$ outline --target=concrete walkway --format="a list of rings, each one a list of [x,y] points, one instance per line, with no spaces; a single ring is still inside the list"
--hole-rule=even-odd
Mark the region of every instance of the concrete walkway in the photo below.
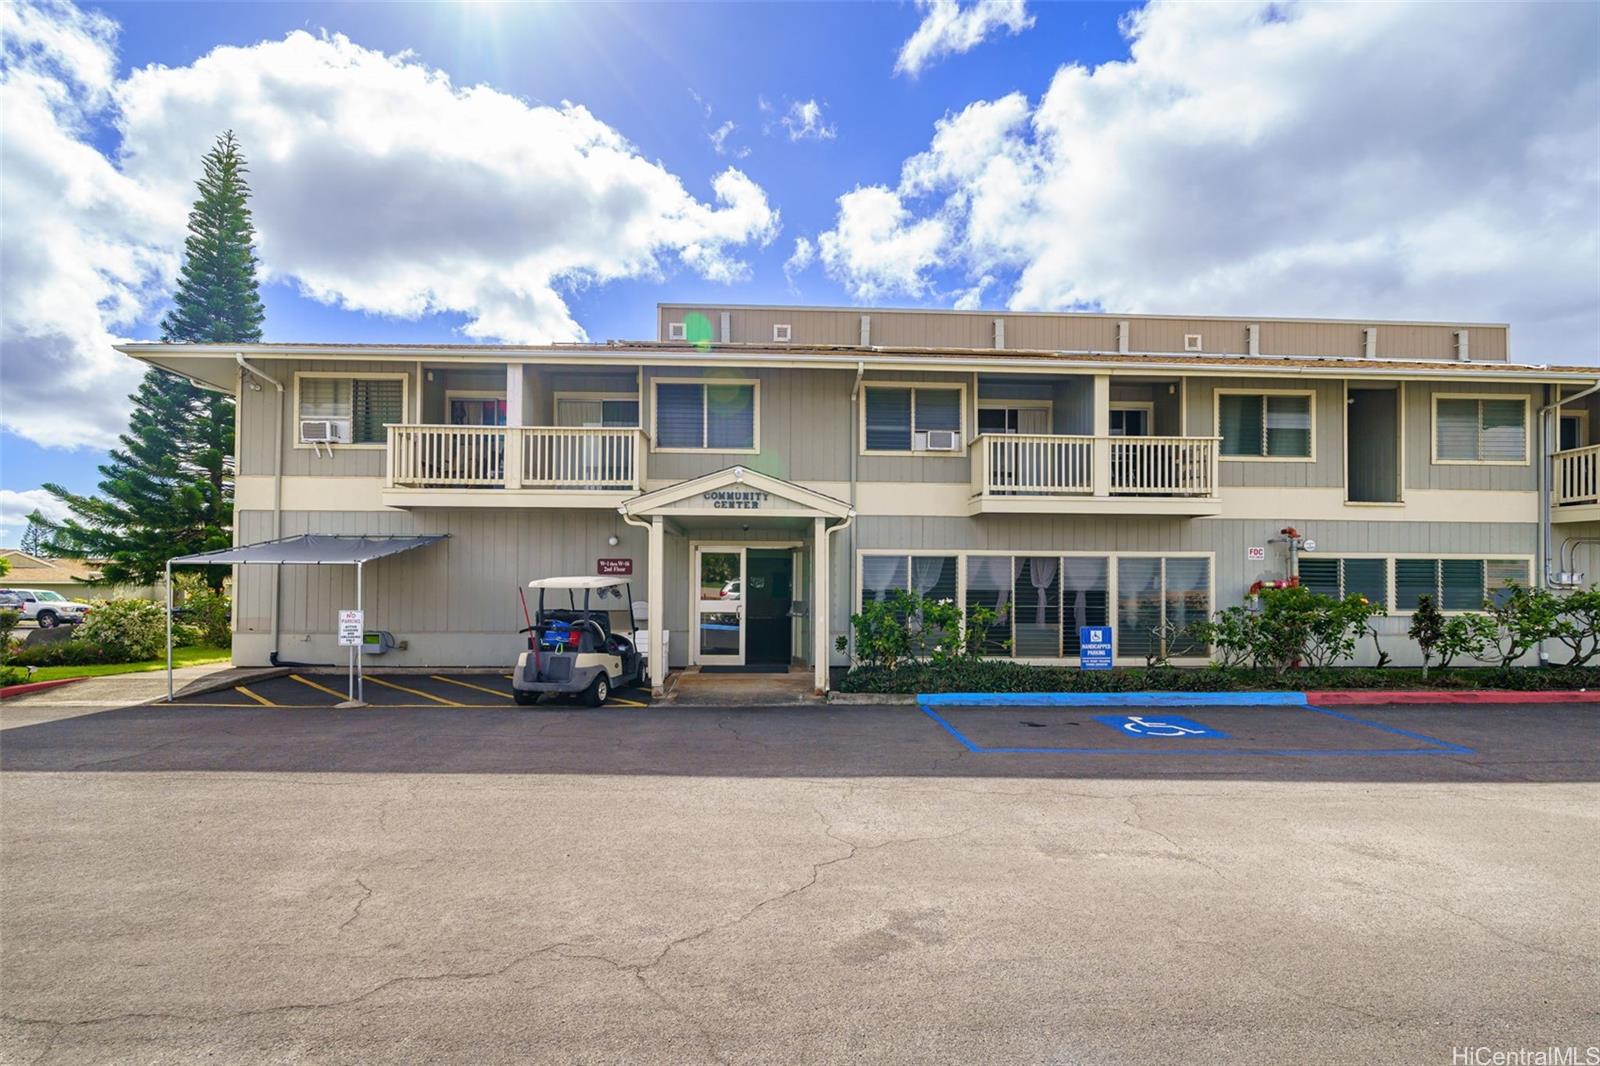
[[[165,697],[167,692],[166,672],[162,670],[88,678],[48,689],[0,700],[0,729],[101,710],[148,702]],[[236,671],[228,662],[180,667],[174,670],[174,689],[180,690],[190,683]]]

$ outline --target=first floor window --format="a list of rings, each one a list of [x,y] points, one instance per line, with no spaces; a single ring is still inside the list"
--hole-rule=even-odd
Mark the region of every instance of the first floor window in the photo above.
[[[1435,406],[1435,455],[1438,460],[1510,463],[1522,463],[1527,461],[1527,436],[1526,429],[1527,403],[1524,398],[1467,398],[1439,397]]]
[[[386,436],[386,425],[404,422],[404,380],[396,378],[346,378],[317,377],[299,379],[300,421],[327,421],[335,425],[335,437],[356,444],[384,443]]]
[[[1218,395],[1218,431],[1221,438],[1221,456],[1240,458],[1310,458],[1312,435],[1312,396],[1303,394],[1249,394],[1223,393]]]
[[[1338,599],[1358,595],[1387,610],[1388,606],[1388,560],[1383,558],[1331,558],[1319,555],[1301,557],[1299,561],[1299,576],[1301,584],[1312,592]]]
[[[865,448],[869,451],[911,451],[916,448],[918,436],[937,430],[961,431],[961,393],[959,389],[944,387],[890,387],[869,385],[866,389],[865,410],[866,423]]]
[[[1523,560],[1398,558],[1394,562],[1396,606],[1399,611],[1409,612],[1415,610],[1419,598],[1424,595],[1431,597],[1434,603],[1443,610],[1464,611],[1482,610],[1486,600],[1499,604],[1508,594],[1507,581],[1526,586],[1528,582],[1528,564]]]
[[[756,387],[751,384],[681,383],[656,383],[655,433],[657,447],[665,448],[719,450],[751,450],[755,448]]]
[[[1210,655],[1209,647],[1192,639],[1188,626],[1210,616],[1209,559],[1192,557],[1157,558],[1125,557],[1118,559],[1117,651],[1119,656],[1152,658],[1203,657]]]

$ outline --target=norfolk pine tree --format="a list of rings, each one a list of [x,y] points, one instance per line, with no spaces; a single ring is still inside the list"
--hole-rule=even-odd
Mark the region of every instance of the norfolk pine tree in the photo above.
[[[162,577],[168,557],[231,545],[234,408],[233,397],[205,390],[167,371],[151,367],[137,391],[129,428],[101,468],[100,496],[80,496],[52,483],[43,486],[69,507],[72,516],[56,524],[30,515],[50,533],[49,550],[56,554],[88,556],[103,561],[103,579],[112,583],[150,584]],[[203,174],[189,219],[185,253],[172,308],[160,323],[163,342],[253,343],[261,340],[264,309],[259,298],[245,161],[230,130],[203,157]],[[228,568],[208,568],[208,582],[218,588]]]

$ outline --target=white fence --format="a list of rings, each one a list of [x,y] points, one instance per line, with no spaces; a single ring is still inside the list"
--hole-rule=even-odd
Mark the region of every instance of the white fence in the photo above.
[[[1555,506],[1600,503],[1600,444],[1587,447],[1554,453],[1553,502]]]
[[[974,494],[992,496],[1050,496],[1103,495],[1165,497],[1209,497],[1216,494],[1218,439],[1206,437],[1109,437],[997,434],[979,435],[972,454]]]
[[[642,432],[632,428],[525,427],[412,425],[389,425],[387,446],[389,486],[407,488],[521,488],[575,491],[638,491],[641,485]]]

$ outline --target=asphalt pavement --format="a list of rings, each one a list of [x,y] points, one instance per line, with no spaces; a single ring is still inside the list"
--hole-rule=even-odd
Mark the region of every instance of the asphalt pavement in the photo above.
[[[518,708],[502,695],[450,684],[465,677],[401,681],[372,708],[337,711],[287,678],[185,703],[16,719],[0,707],[0,974],[0,1062],[162,1062],[1451,1062],[1453,1048],[1600,1044],[1600,921],[1592,901],[1600,854],[1600,715],[1581,705],[1362,708],[1334,716],[1310,708],[800,707],[699,710],[646,706]]]

